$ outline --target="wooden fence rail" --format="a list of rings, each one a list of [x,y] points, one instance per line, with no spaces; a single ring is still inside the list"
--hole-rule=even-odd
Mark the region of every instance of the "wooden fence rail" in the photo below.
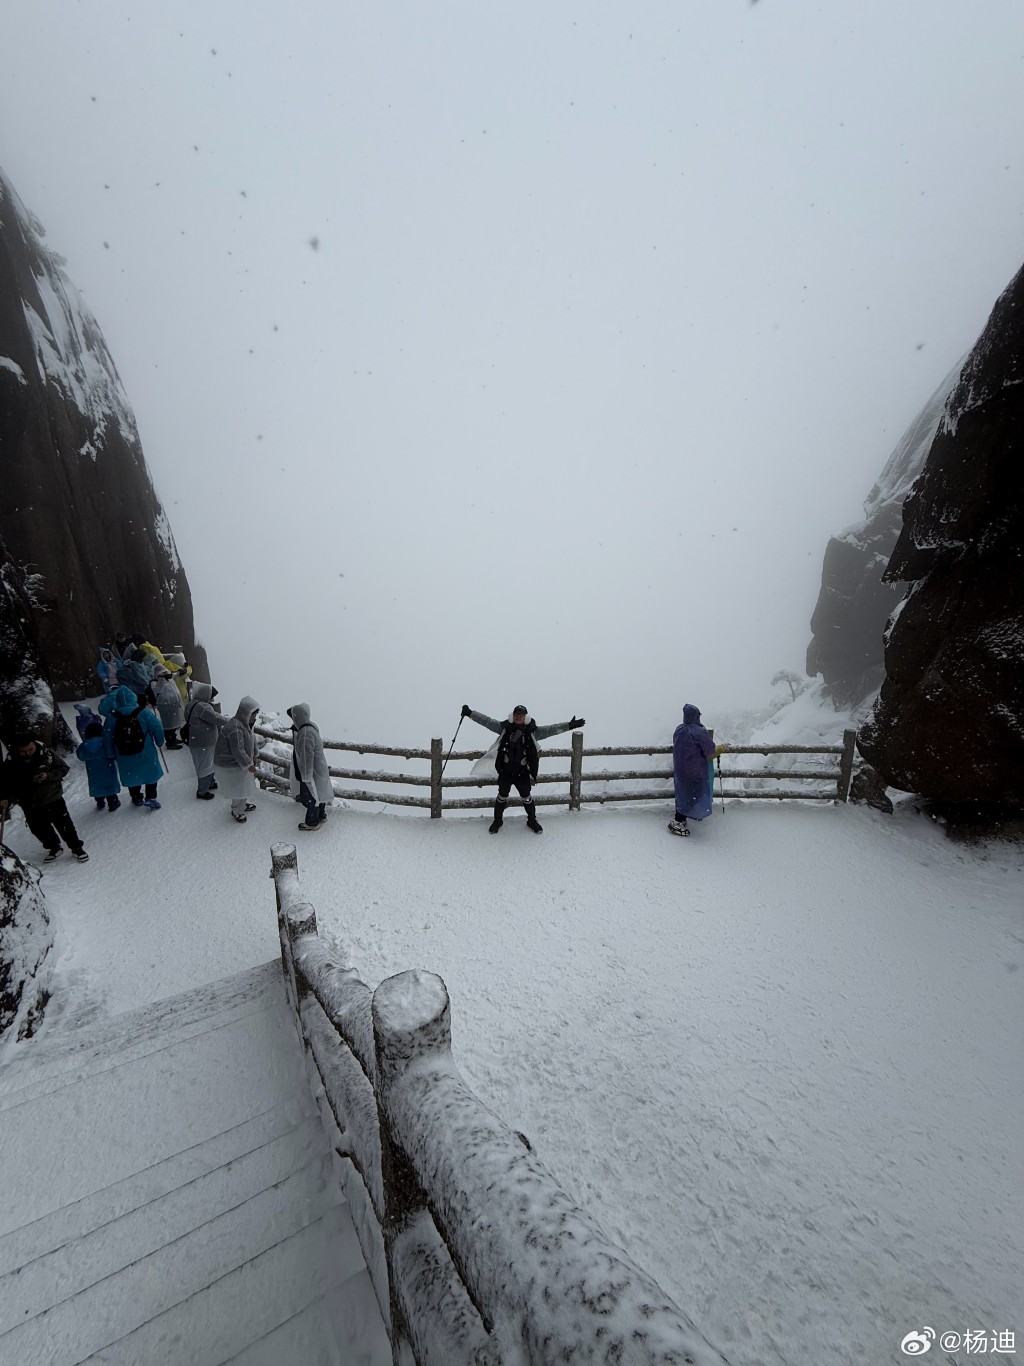
[[[313,1084],[391,1341],[396,1366],[545,1366],[572,1361],[628,1362],[633,1366],[728,1366],[722,1356],[652,1280],[570,1198],[539,1161],[526,1137],[511,1130],[474,1096],[452,1061],[450,1005],[445,983],[434,974],[413,969],[388,979],[371,992],[351,967],[339,965],[319,937],[315,911],[302,897],[294,845],[275,844],[271,850],[283,968]]]
[[[732,784],[748,779],[800,782],[800,788],[757,789],[729,786],[715,794],[726,800],[783,800],[847,802],[855,757],[856,730],[845,730],[842,746],[730,746],[721,778]],[[566,806],[577,811],[584,804],[666,801],[672,799],[672,767],[584,771],[583,759],[640,756],[672,756],[672,746],[584,748],[582,732],[572,734],[572,747],[541,750],[541,758],[570,760],[569,772],[540,773],[534,786],[557,784],[568,787],[568,795],[544,795],[537,791],[531,798],[538,806]],[[364,754],[375,754],[429,761],[429,773],[408,773],[329,766],[330,776],[341,780],[429,788],[429,796],[392,794],[364,789],[335,789],[336,795],[347,800],[385,803],[429,810],[432,818],[439,818],[445,810],[484,809],[493,805],[493,797],[444,797],[447,789],[494,788],[495,776],[453,775],[446,773],[442,739],[434,738],[429,749],[401,748],[325,740],[325,750]],[[287,791],[286,777],[291,767],[291,734],[256,726],[258,735],[287,749],[287,758],[264,749],[260,756],[260,778],[266,785]],[[836,763],[830,767],[732,768],[732,761],[739,756],[832,756]],[[657,781],[667,786],[600,793],[584,789],[584,784]],[[448,761],[475,761],[485,757],[485,750],[451,752]],[[521,798],[510,796],[510,804],[521,804]]]

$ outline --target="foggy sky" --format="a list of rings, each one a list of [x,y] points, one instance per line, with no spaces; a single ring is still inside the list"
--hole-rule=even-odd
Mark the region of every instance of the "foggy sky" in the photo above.
[[[970,347],[1024,254],[1024,190],[1021,173],[1024,12],[1017,0],[861,0],[857,5],[763,2],[375,5],[178,0],[175,6],[36,0],[6,14],[0,95],[0,161],[95,313],[123,378],[192,587],[197,625],[226,703],[249,691],[270,708],[308,699],[326,734],[415,745],[453,731],[462,701],[497,715],[523,700],[542,722],[585,714],[591,740],[634,742],[670,730],[688,699],[706,713],[765,702],[776,668],[801,668],[826,538],[852,521],[899,436],[951,365]]]

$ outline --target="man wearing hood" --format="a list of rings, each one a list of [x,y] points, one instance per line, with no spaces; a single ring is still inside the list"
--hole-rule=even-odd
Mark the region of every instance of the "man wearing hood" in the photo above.
[[[187,731],[189,752],[193,761],[197,779],[197,799],[212,800],[217,786],[214,776],[214,754],[219,731],[227,724],[228,718],[217,712],[212,705],[218,691],[208,683],[193,684],[192,697],[185,711],[185,727]]]
[[[249,799],[255,795],[255,782],[257,742],[253,729],[258,715],[259,703],[249,695],[242,698],[234,716],[226,721],[220,730],[215,744],[214,765],[226,794],[231,800],[231,816],[237,823],[245,823],[248,812],[255,810],[255,803]]]
[[[674,834],[684,836],[690,835],[687,819],[702,820],[711,815],[713,804],[712,797],[711,770],[714,757],[725,750],[725,745],[716,747],[714,740],[700,722],[700,711],[693,704],[684,704],[683,721],[676,729],[673,736],[673,767],[675,798],[675,816],[667,828]]]
[[[498,833],[502,827],[505,809],[512,786],[516,787],[524,803],[528,828],[535,833],[542,833],[543,828],[537,820],[535,804],[530,798],[532,785],[537,775],[540,760],[535,742],[585,725],[585,720],[574,717],[569,721],[541,727],[530,717],[525,706],[517,705],[504,722],[472,710],[466,703],[462,709],[462,717],[468,717],[498,735],[494,764],[498,775],[498,793],[495,803],[493,820],[489,828],[490,834]]]
[[[303,831],[321,830],[326,817],[326,807],[333,802],[333,786],[319,729],[310,719],[310,706],[304,702],[289,707],[287,715],[292,719],[293,739],[293,767],[292,782],[299,798],[306,805],[306,819],[297,827]]]
[[[106,716],[103,733],[114,753],[121,782],[129,791],[133,805],[159,811],[160,803],[157,799],[157,785],[164,772],[159,750],[165,741],[161,720],[130,687],[122,685],[111,695],[112,708]],[[145,798],[141,792],[145,784]]]

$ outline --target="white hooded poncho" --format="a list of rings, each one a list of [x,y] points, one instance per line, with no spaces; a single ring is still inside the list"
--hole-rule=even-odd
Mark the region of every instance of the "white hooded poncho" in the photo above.
[[[193,686],[193,696],[185,712],[189,735],[189,749],[198,779],[212,774],[214,769],[214,754],[218,732],[227,722],[228,718],[216,712],[212,705],[212,684],[198,683]]]
[[[334,799],[333,786],[321,737],[317,726],[310,721],[310,706],[304,702],[289,708],[288,713],[293,723],[294,762],[290,774],[290,785],[293,796],[298,794],[300,778],[315,796],[318,803],[329,807]]]

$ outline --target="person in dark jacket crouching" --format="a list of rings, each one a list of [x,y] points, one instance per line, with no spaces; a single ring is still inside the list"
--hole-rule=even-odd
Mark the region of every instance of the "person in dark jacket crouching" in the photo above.
[[[531,789],[538,773],[539,759],[536,742],[585,725],[585,720],[574,717],[568,722],[538,727],[524,705],[516,706],[504,722],[472,710],[467,704],[462,707],[462,717],[468,717],[498,735],[494,762],[498,777],[498,793],[495,803],[493,820],[489,828],[490,834],[498,833],[502,827],[505,809],[512,787],[516,788],[524,802],[528,828],[535,833],[542,833],[543,828],[537,820],[535,804],[531,799]]]
[[[0,767],[0,817],[6,820],[12,803],[21,805],[29,829],[48,850],[43,862],[52,862],[63,853],[61,837],[80,863],[89,860],[63,798],[62,780],[69,770],[68,765],[52,750],[42,745],[31,736],[22,734],[14,737],[8,759]]]

